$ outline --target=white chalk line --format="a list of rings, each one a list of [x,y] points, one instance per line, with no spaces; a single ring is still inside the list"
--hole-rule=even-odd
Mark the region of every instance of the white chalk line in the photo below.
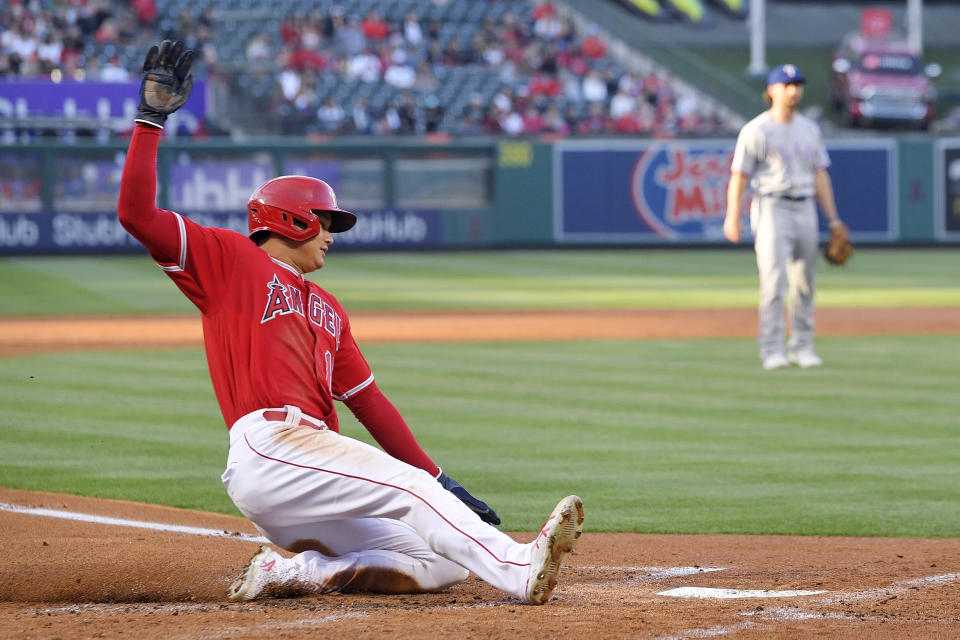
[[[936,587],[960,581],[960,573],[947,573],[916,578],[894,583],[885,587],[842,593],[836,593],[806,601],[806,605],[829,605],[844,602],[901,595],[913,589],[928,586]],[[881,616],[869,616],[830,612],[816,612],[802,609],[798,607],[777,607],[761,610],[741,611],[738,615],[752,618],[767,622],[815,620],[846,620],[859,622],[882,620]],[[738,632],[756,626],[753,622],[747,622],[734,625],[712,627],[707,629],[690,629],[674,635],[660,636],[655,640],[684,640],[694,638],[711,638]]]
[[[722,625],[706,628],[698,628],[685,630],[675,634],[656,636],[654,640],[685,640],[697,638],[713,638],[750,629],[756,626],[753,622],[742,622],[735,625]]]
[[[610,584],[626,585],[663,580],[673,578],[727,570],[725,567],[705,567],[695,566],[661,567],[647,566],[643,567],[621,566],[584,566],[574,568],[578,570],[591,570],[603,572],[620,572],[634,574],[640,574]]]
[[[369,616],[365,613],[353,612],[351,613],[326,615],[318,617],[312,617],[289,621],[273,621],[254,626],[244,626],[231,628],[227,627],[213,631],[208,630],[200,634],[193,632],[186,635],[167,637],[171,640],[195,640],[199,638],[205,639],[228,638],[240,636],[245,637],[255,636],[262,631],[276,631],[323,625],[344,620],[359,619]]]
[[[685,598],[712,599],[743,599],[799,597],[823,594],[825,590],[810,591],[806,590],[753,590],[722,588],[688,587],[680,587],[656,593],[661,596]]]
[[[207,528],[178,525],[100,516],[91,514],[42,508],[33,508],[4,503],[0,503],[0,511],[5,511],[45,517],[49,517],[84,522],[162,531],[221,538],[234,539],[249,542],[269,543],[265,537],[247,533],[231,532]]]

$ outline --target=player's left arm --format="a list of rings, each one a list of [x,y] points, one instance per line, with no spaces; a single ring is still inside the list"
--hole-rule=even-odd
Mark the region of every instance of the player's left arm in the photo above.
[[[849,230],[839,217],[835,200],[832,182],[828,172],[831,162],[818,127],[814,125],[816,152],[814,163],[814,185],[816,198],[831,230],[837,230],[847,235]]]
[[[483,520],[491,524],[500,524],[500,517],[486,503],[474,497],[456,481],[441,470],[423,450],[410,428],[396,407],[381,391],[374,380],[369,367],[352,336],[348,319],[343,324],[343,331],[334,366],[332,391],[335,398],[342,401],[385,451],[393,457],[430,473],[440,484],[468,506]]]
[[[826,167],[816,170],[814,177],[814,184],[817,201],[820,205],[821,210],[828,222],[830,229],[841,229],[846,232],[847,228],[840,218],[837,210],[832,182]]]

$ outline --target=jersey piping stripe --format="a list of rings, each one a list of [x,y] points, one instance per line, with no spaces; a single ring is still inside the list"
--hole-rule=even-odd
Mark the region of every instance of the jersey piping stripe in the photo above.
[[[371,479],[330,470],[296,463],[269,456],[257,450],[250,442],[246,434],[244,434],[244,440],[252,452],[265,459],[295,467],[338,476],[345,478],[363,481],[404,492],[422,502],[446,523],[455,530],[476,544],[498,562],[519,567],[528,567],[531,563],[519,563],[501,559],[483,544],[452,523],[425,499],[417,494],[405,488]]]
[[[187,236],[182,216],[178,213],[174,212],[178,225],[180,237],[180,252],[178,265],[181,270],[185,270],[185,265],[187,249]]]
[[[298,277],[302,278],[302,274],[298,270],[292,266],[277,259],[271,256],[270,258],[273,262],[289,271]]]
[[[341,395],[332,394],[334,399],[342,401],[347,399],[355,395],[370,385],[374,380],[374,376],[372,373],[365,381]]]

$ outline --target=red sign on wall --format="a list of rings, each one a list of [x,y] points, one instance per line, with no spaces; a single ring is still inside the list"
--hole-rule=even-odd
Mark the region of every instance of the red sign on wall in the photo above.
[[[873,8],[863,10],[861,16],[861,24],[860,31],[863,36],[871,38],[881,38],[889,35],[893,26],[893,15],[890,10]]]

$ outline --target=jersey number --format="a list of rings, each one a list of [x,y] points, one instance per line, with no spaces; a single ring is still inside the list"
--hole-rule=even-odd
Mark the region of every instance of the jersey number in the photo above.
[[[326,350],[324,356],[326,372],[326,383],[329,391],[332,393],[333,358],[332,353],[328,350]]]

